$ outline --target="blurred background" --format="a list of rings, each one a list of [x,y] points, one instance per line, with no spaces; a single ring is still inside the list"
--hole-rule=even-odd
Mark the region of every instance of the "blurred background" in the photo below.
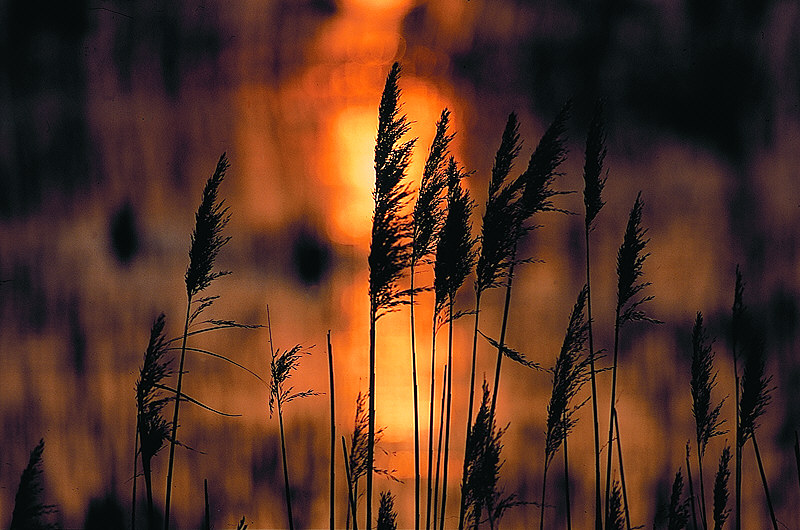
[[[758,433],[778,518],[787,528],[800,526],[800,494],[792,458],[795,430],[800,428],[798,338],[800,261],[800,6],[794,1],[586,0],[292,0],[209,2],[146,0],[3,0],[0,4],[0,468],[0,525],[9,524],[20,473],[37,441],[44,436],[45,501],[59,505],[59,521],[68,528],[129,521],[135,413],[134,386],[154,317],[165,311],[169,336],[181,333],[189,239],[203,184],[224,151],[232,164],[220,191],[233,215],[218,266],[234,273],[215,282],[208,292],[221,297],[210,316],[264,324],[268,304],[276,346],[316,345],[293,379],[296,387],[328,392],[325,335],[330,329],[335,360],[338,433],[350,435],[356,394],[367,389],[368,316],[367,267],[377,107],[387,71],[395,59],[402,64],[402,100],[418,142],[409,178],[417,181],[441,109],[452,111],[453,153],[473,173],[467,184],[478,205],[473,223],[478,232],[491,167],[508,112],[519,112],[524,146],[515,172],[521,171],[546,126],[567,100],[573,100],[568,159],[556,186],[579,193],[562,197],[558,206],[582,213],[583,150],[587,125],[597,97],[606,101],[608,142],[606,202],[593,237],[593,304],[597,347],[612,349],[616,253],[634,197],[642,189],[650,254],[643,271],[653,299],[647,311],[664,325],[629,325],[623,335],[618,404],[633,524],[651,526],[684,459],[684,444],[695,436],[689,389],[691,329],[697,310],[703,312],[715,343],[719,373],[716,400],[728,395],[723,411],[729,430],[735,425],[733,371],[728,339],[735,266],[740,263],[746,281],[745,302],[767,332],[768,371],[776,388]],[[188,357],[185,391],[216,408],[243,415],[230,420],[188,406],[182,409],[179,439],[198,451],[177,451],[173,517],[180,528],[200,526],[203,479],[208,479],[213,527],[233,527],[243,514],[254,529],[285,527],[277,420],[268,416],[268,390],[251,376],[214,359]],[[525,255],[541,261],[520,268],[507,342],[544,366],[553,366],[576,294],[584,282],[582,216],[546,215],[525,243]],[[408,313],[398,312],[379,321],[377,423],[386,429],[377,465],[394,470],[404,485],[379,478],[375,486],[398,494],[399,527],[413,526],[413,437]],[[501,484],[527,502],[540,497],[548,375],[505,364],[497,421],[507,424]],[[327,525],[328,397],[319,395],[289,404],[285,418],[297,527]],[[455,524],[467,396],[471,323],[456,323],[449,521]],[[594,510],[591,408],[583,408],[570,447],[575,527],[588,529]],[[270,358],[267,331],[223,331],[201,342],[266,377]],[[764,527],[768,518],[751,445],[744,452],[745,527]],[[422,297],[417,315],[422,415],[427,418],[431,300]],[[482,330],[499,336],[501,292],[485,296]],[[563,521],[560,466],[552,467],[549,522]],[[505,516],[506,527],[527,527],[539,519],[538,506],[515,507]],[[706,484],[711,484],[717,460],[729,434],[713,439],[706,454]],[[153,461],[156,499],[163,498],[167,451]],[[609,376],[601,376],[601,432],[607,428]],[[344,526],[344,474],[339,454],[337,520]],[[479,370],[491,375],[494,353],[482,344]],[[475,304],[469,279],[458,305],[465,311]]]

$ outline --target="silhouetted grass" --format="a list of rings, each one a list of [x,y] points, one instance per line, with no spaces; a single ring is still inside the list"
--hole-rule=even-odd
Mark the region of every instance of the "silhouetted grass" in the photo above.
[[[42,458],[45,440],[41,439],[31,452],[28,464],[22,473],[16,495],[10,526],[10,530],[47,530],[56,529],[57,525],[49,521],[49,516],[57,512],[56,506],[45,504],[43,500],[44,489],[42,481]]]
[[[676,474],[672,486],[668,516],[668,530],[679,530],[687,528],[689,515],[688,510],[688,499],[682,499],[683,485],[683,478],[680,469]]]
[[[728,483],[730,476],[729,466],[731,458],[730,448],[727,444],[721,454],[714,484],[714,501],[713,510],[714,530],[722,530],[730,512],[727,506],[729,497]]]

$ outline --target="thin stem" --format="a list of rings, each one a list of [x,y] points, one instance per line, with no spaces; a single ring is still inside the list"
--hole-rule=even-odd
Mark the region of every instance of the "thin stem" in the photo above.
[[[686,459],[687,477],[689,489],[690,497],[690,504],[692,515],[693,526],[695,530],[698,528],[696,510],[694,490],[689,454],[689,443],[687,440],[686,449]]]
[[[602,530],[601,490],[599,432],[597,394],[594,357],[595,352],[594,347],[593,338],[591,294],[590,269],[590,247],[589,226],[587,225],[585,231],[586,247],[587,309],[588,339],[590,362],[590,380],[591,384],[594,437],[595,479],[595,490],[596,496],[595,503],[596,507],[595,522],[595,530]]]
[[[426,503],[427,507],[426,522],[425,529],[430,530],[432,501],[433,503],[432,490],[433,468],[433,447],[434,425],[435,377],[435,366],[436,325],[436,315],[434,311],[432,326],[431,357],[431,380],[430,395],[429,399],[430,403],[429,409],[428,452],[427,485],[427,494]]]
[[[626,523],[627,530],[631,530],[631,527],[629,511],[629,505],[628,501],[624,468],[622,455],[623,455],[621,444],[621,439],[620,435],[617,410],[614,408],[614,415],[613,415],[616,432],[616,437],[620,470],[620,481],[623,495],[623,499]]]
[[[546,496],[546,481],[547,473],[549,466],[547,463],[547,459],[545,456],[545,464],[543,474],[543,481],[541,502],[540,519],[540,530],[544,530],[544,516]]]
[[[509,267],[508,278],[505,297],[503,318],[501,326],[501,332],[498,344],[498,353],[490,413],[490,418],[495,419],[496,404],[499,386],[499,382],[503,353],[503,349],[505,345],[505,338],[507,327],[509,312],[512,285],[514,274],[514,270],[516,251],[516,242],[511,255],[511,263]]]
[[[438,521],[438,507],[440,470],[441,466],[443,423],[444,419],[445,397],[447,376],[449,372],[448,365],[445,365],[444,369],[442,385],[442,396],[440,408],[440,418],[438,439],[437,446],[437,457],[435,475],[435,481],[433,501],[433,524],[432,528],[436,528]]]
[[[448,365],[450,368],[447,373],[447,401],[445,431],[444,456],[442,490],[442,502],[440,530],[444,530],[444,526],[448,484],[448,474],[450,435],[451,414],[452,392],[452,367],[453,357],[452,353],[453,347],[453,308],[454,304],[452,296],[449,301],[448,345]]]
[[[137,420],[135,432],[134,454],[133,473],[132,498],[131,521],[131,530],[136,530],[136,523],[137,487],[138,478],[137,475],[138,449],[139,431],[140,415],[140,411],[137,410]]]
[[[478,338],[481,290],[476,289],[476,299],[474,321],[474,329],[472,351],[472,358],[470,376],[470,385],[468,403],[467,423],[465,441],[465,448],[469,446],[469,442],[471,435],[471,429],[474,404],[474,390],[475,384],[476,362],[477,340]],[[466,503],[462,490],[461,495],[459,513],[459,524],[458,529],[463,530],[465,521],[466,509]],[[467,451],[465,450],[463,467],[462,472],[462,484],[466,484],[467,469],[468,471]]]
[[[620,308],[618,303],[615,314],[614,349],[612,372],[612,379],[611,398],[609,422],[609,430],[607,450],[606,484],[605,495],[605,511],[607,518],[610,510],[611,474],[613,449],[612,445],[613,441],[614,425],[613,420],[616,413],[616,389],[620,324]]]
[[[415,261],[412,257],[410,268],[410,319],[411,341],[412,367],[413,406],[414,426],[414,447],[415,469],[415,530],[419,530],[420,524],[420,484],[421,480],[420,471],[420,449],[419,416],[418,385],[415,333],[414,281]]]
[[[169,455],[167,480],[165,500],[164,521],[164,529],[169,530],[170,520],[170,508],[174,461],[174,456],[177,437],[179,410],[179,406],[181,399],[181,392],[184,370],[186,347],[188,332],[189,321],[191,313],[191,307],[192,297],[189,293],[187,303],[187,307],[185,323],[181,349],[181,353],[176,390],[172,428],[172,432],[170,442],[170,451]]]
[[[156,526],[156,518],[153,499],[152,488],[152,476],[150,459],[143,459],[142,463],[143,465],[143,473],[145,481],[147,505],[148,521],[147,528],[151,529]]]
[[[277,399],[277,404],[280,430],[281,442],[282,458],[285,487],[285,493],[287,508],[287,513],[289,525],[289,530],[294,530],[291,502],[291,497],[289,481],[284,432],[284,427],[282,414],[281,401]]]
[[[210,530],[211,526],[210,521],[210,511],[207,479],[204,479],[204,501],[205,499],[204,527],[203,525],[204,530]]]
[[[330,507],[330,528],[333,530],[335,526],[335,462],[336,440],[335,417],[334,369],[333,364],[333,357],[331,341],[331,333],[328,329],[327,339],[330,391],[330,412],[331,434],[330,461],[330,497],[329,501]]]
[[[762,481],[773,527],[774,530],[778,530],[777,522],[769,489],[760,453],[756,439],[755,432],[752,432],[752,439],[760,474]]]
[[[700,519],[703,526],[704,530],[708,530],[707,522],[706,509],[704,490],[703,470],[702,463],[702,457],[700,449],[700,440],[698,437],[698,448],[697,453],[698,467],[700,490],[700,500],[699,504],[701,513]]]
[[[347,482],[348,496],[348,510],[346,522],[346,526],[349,530],[350,515],[352,512],[353,516],[352,518],[354,530],[358,530],[357,521],[357,511],[356,500],[353,489],[351,485],[352,483],[351,472],[349,466],[349,461],[345,438],[343,435],[341,439],[344,458],[343,457]]]
[[[370,311],[370,326],[369,377],[368,421],[367,475],[366,496],[366,526],[367,530],[371,530],[372,526],[372,498],[373,478],[374,456],[375,432],[375,396],[376,380],[375,360],[376,338],[376,302],[373,296]]]
[[[569,469],[568,453],[567,438],[568,438],[567,434],[566,417],[564,419],[565,424],[564,429],[565,434],[563,442],[564,462],[565,490],[566,513],[567,525],[567,529],[571,530],[571,511],[570,492]]]
[[[794,449],[796,464],[797,465],[798,479],[800,484],[800,440],[798,437],[798,433],[795,429],[795,442]]]

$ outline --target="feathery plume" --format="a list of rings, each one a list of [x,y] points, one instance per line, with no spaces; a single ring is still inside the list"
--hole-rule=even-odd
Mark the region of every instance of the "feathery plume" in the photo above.
[[[668,530],[681,530],[687,527],[689,518],[688,503],[688,499],[681,500],[684,485],[682,475],[680,469],[676,474],[672,488],[668,517]]]
[[[483,391],[481,403],[466,446],[467,460],[467,471],[462,481],[461,487],[463,501],[465,505],[467,525],[471,528],[477,528],[482,521],[484,509],[492,527],[497,523],[505,510],[519,503],[515,499],[515,495],[503,496],[503,492],[498,487],[500,469],[503,464],[500,457],[502,447],[501,438],[506,430],[497,428],[490,410],[490,392],[485,379],[482,387]]]
[[[377,530],[397,530],[397,521],[396,523],[397,514],[394,509],[394,496],[389,491],[382,491],[380,497],[380,501],[377,524]]]
[[[601,197],[606,181],[606,177],[602,177],[603,165],[607,150],[605,144],[606,136],[603,118],[603,108],[602,103],[598,101],[587,135],[584,171],[584,185],[585,222],[587,230],[591,229],[594,221],[599,212],[605,204]]]
[[[625,517],[622,508],[622,503],[620,485],[618,481],[614,479],[611,489],[609,509],[606,515],[606,521],[605,528],[608,530],[625,530]]]
[[[531,157],[527,169],[518,179],[523,187],[519,203],[519,230],[525,229],[524,223],[536,213],[546,211],[566,212],[555,207],[552,201],[553,197],[570,193],[563,191],[558,191],[552,188],[556,176],[561,175],[556,171],[560,165],[566,158],[566,151],[564,135],[566,131],[566,121],[569,116],[570,104],[566,103],[545,132]]]
[[[185,277],[187,292],[190,299],[210,285],[213,280],[230,273],[225,271],[219,272],[212,272],[214,262],[221,248],[229,241],[230,237],[223,237],[222,232],[230,218],[228,208],[224,206],[224,200],[218,203],[218,189],[230,165],[224,152],[218,162],[214,173],[207,182],[204,188],[201,203],[196,213],[196,224],[191,239],[191,245],[189,253],[190,261]]]
[[[399,102],[400,90],[397,84],[401,67],[395,62],[387,78],[380,104],[378,130],[375,151],[375,167],[376,177],[373,195],[375,203],[369,256],[370,282],[370,295],[377,318],[405,302],[404,295],[397,287],[397,283],[402,277],[411,257],[411,225],[409,217],[403,213],[410,199],[410,193],[404,181],[416,139],[403,143],[398,143],[411,127],[405,115],[400,113],[401,106]]]
[[[648,230],[641,227],[643,203],[640,191],[630,213],[622,244],[618,252],[617,261],[618,290],[617,313],[618,324],[622,326],[625,322],[643,320],[655,323],[661,322],[649,317],[640,309],[641,305],[653,299],[652,295],[633,300],[641,291],[652,284],[648,282],[639,283],[642,273],[642,267],[649,253],[642,253],[649,240],[644,238]]]
[[[730,475],[729,465],[731,458],[730,447],[726,445],[722,452],[719,462],[718,470],[716,474],[714,489],[713,519],[715,524],[714,530],[722,530],[730,512],[727,506],[729,496],[728,483]]]
[[[436,235],[444,220],[444,212],[441,207],[448,184],[445,163],[449,145],[455,135],[448,133],[450,111],[444,109],[436,126],[436,132],[430,148],[423,172],[417,199],[414,205],[413,216],[413,236],[412,261],[424,260],[428,255],[434,252],[437,239]]]
[[[771,400],[770,393],[772,389],[770,385],[772,377],[767,377],[765,373],[764,344],[763,338],[755,337],[750,339],[745,350],[745,362],[742,376],[739,409],[739,445],[744,446],[748,439],[753,437],[758,425],[759,418],[762,416]]]
[[[505,185],[514,161],[520,152],[519,125],[516,114],[512,113],[509,116],[495,160],[489,185],[488,199],[484,213],[480,238],[481,248],[477,264],[477,274],[475,289],[477,293],[500,285],[501,279],[510,266],[516,244],[517,236],[514,226],[516,217],[515,205],[519,195],[519,185]]]
[[[303,356],[311,355],[311,352],[303,349],[302,345],[295,345],[293,348],[280,352],[272,357],[270,368],[271,372],[270,395],[268,404],[271,418],[273,414],[276,406],[279,411],[286,404],[296,399],[311,396],[319,394],[310,389],[305,391],[295,392],[292,386],[286,387],[285,385],[292,373],[298,369],[299,362]]]
[[[698,311],[693,329],[692,340],[693,347],[691,369],[691,393],[693,402],[692,410],[696,423],[698,450],[699,455],[702,459],[709,440],[713,437],[728,433],[720,428],[725,421],[720,417],[721,411],[725,398],[712,408],[711,393],[716,384],[717,375],[713,370],[714,353],[703,326],[703,315]]]
[[[43,494],[42,475],[42,456],[44,448],[44,442],[42,438],[32,451],[28,463],[21,476],[19,487],[16,494],[10,529],[15,530],[47,530],[56,528],[56,525],[45,521],[48,515],[56,512],[55,506],[44,504],[42,498]]]
[[[476,255],[474,248],[475,242],[471,235],[471,222],[470,217],[474,204],[467,190],[462,187],[460,180],[466,176],[458,167],[455,161],[451,156],[447,170],[448,193],[447,198],[447,213],[438,242],[434,267],[434,277],[435,305],[437,314],[443,310],[448,300],[452,302],[455,298],[457,292],[472,269]]]
[[[580,357],[587,338],[587,322],[584,315],[584,309],[587,291],[585,286],[580,292],[571,314],[568,327],[560,353],[552,370],[553,376],[553,389],[550,401],[547,407],[548,412],[545,451],[545,467],[548,467],[559,447],[574,426],[576,421],[573,416],[577,408],[570,405],[572,401],[589,378],[588,368],[589,364],[589,357]]]

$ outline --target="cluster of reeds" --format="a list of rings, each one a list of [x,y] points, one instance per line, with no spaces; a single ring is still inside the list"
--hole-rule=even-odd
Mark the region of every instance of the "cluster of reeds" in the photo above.
[[[444,530],[446,525],[451,445],[453,375],[455,363],[471,361],[463,468],[460,480],[458,528],[498,527],[505,510],[523,503],[500,486],[503,428],[497,428],[497,402],[503,357],[552,376],[552,394],[547,405],[539,527],[544,529],[547,507],[547,474],[559,450],[564,451],[564,503],[567,528],[571,528],[568,438],[577,425],[577,411],[591,402],[594,440],[595,530],[632,529],[618,416],[617,387],[622,329],[632,322],[660,322],[645,312],[649,282],[643,280],[648,231],[642,224],[644,204],[641,192],[635,197],[616,257],[617,295],[614,309],[614,341],[610,365],[601,367],[593,332],[590,236],[604,203],[606,142],[602,105],[598,104],[587,133],[583,180],[586,281],[571,312],[563,344],[550,370],[506,344],[515,268],[537,260],[520,254],[522,238],[541,224],[537,216],[544,212],[568,212],[553,200],[570,192],[556,189],[555,182],[566,156],[566,127],[571,106],[565,105],[542,135],[524,171],[512,178],[514,163],[522,149],[517,116],[510,113],[492,167],[480,230],[473,236],[472,218],[474,202],[462,181],[470,175],[450,154],[450,111],[441,111],[416,195],[405,181],[416,139],[405,139],[411,125],[402,110],[399,63],[389,71],[379,107],[375,159],[374,213],[369,254],[369,389],[356,399],[354,428],[349,443],[341,436],[347,491],[345,525],[358,530],[360,500],[365,504],[364,528],[394,529],[398,525],[392,492],[382,491],[376,519],[372,517],[373,474],[394,478],[393,471],[375,467],[375,452],[383,431],[376,427],[376,337],[379,318],[408,304],[410,315],[414,434],[414,528],[421,528],[424,508],[426,529]],[[188,353],[210,356],[244,369],[269,388],[268,414],[278,415],[288,528],[294,529],[290,481],[284,426],[284,408],[290,401],[317,394],[311,390],[296,391],[289,380],[309,351],[299,345],[283,351],[274,349],[267,307],[267,325],[270,346],[269,381],[230,358],[188,342],[201,335],[225,329],[258,328],[230,320],[200,319],[219,297],[202,295],[214,280],[229,273],[213,269],[216,257],[229,239],[223,233],[231,214],[217,195],[229,165],[224,153],[204,188],[192,236],[185,280],[187,303],[182,335],[167,340],[164,314],[155,319],[135,390],[137,411],[134,462],[132,528],[136,528],[136,488],[140,461],[146,488],[148,527],[169,529],[172,483],[181,403],[185,401],[229,417],[182,392]],[[770,402],[770,378],[765,375],[764,343],[744,309],[742,278],[737,268],[731,338],[736,393],[735,510],[728,509],[731,449],[723,448],[714,480],[712,518],[707,513],[703,461],[710,439],[724,434],[723,399],[713,398],[717,383],[712,346],[698,311],[692,335],[690,392],[694,419],[699,495],[695,495],[689,443],[686,447],[686,475],[679,469],[674,478],[666,519],[668,528],[722,528],[732,512],[741,528],[741,450],[752,441],[774,529],[777,525],[756,437],[759,420]],[[433,291],[426,495],[423,508],[419,381],[415,307],[423,291]],[[39,480],[42,443],[34,451],[20,487],[11,528],[31,528],[53,508],[41,503]],[[330,478],[330,527],[335,528],[336,431],[333,356],[330,331],[327,336],[331,417]],[[505,287],[501,325],[497,336],[480,330],[481,300],[487,289]],[[478,409],[474,415],[478,336],[482,335],[497,354],[492,384],[484,379]],[[598,378],[603,371],[611,375],[605,478],[602,482]],[[163,523],[156,514],[152,483],[152,459],[169,444]],[[454,322],[470,313],[474,319],[471,357],[460,355],[454,349]],[[456,308],[458,291],[472,274],[476,305],[470,310]],[[436,362],[437,332],[448,325],[446,362]],[[421,287],[414,282],[420,265],[433,268],[433,285]],[[210,528],[208,487],[205,483],[205,527]],[[179,351],[177,372],[173,374],[171,353]],[[441,389],[437,391],[434,374],[444,370]],[[440,396],[438,429],[435,424],[435,398]],[[162,411],[172,404],[172,421],[166,421]],[[800,478],[800,446],[798,442],[798,474]],[[581,395],[589,382],[589,396]],[[243,517],[237,528],[247,528]]]

